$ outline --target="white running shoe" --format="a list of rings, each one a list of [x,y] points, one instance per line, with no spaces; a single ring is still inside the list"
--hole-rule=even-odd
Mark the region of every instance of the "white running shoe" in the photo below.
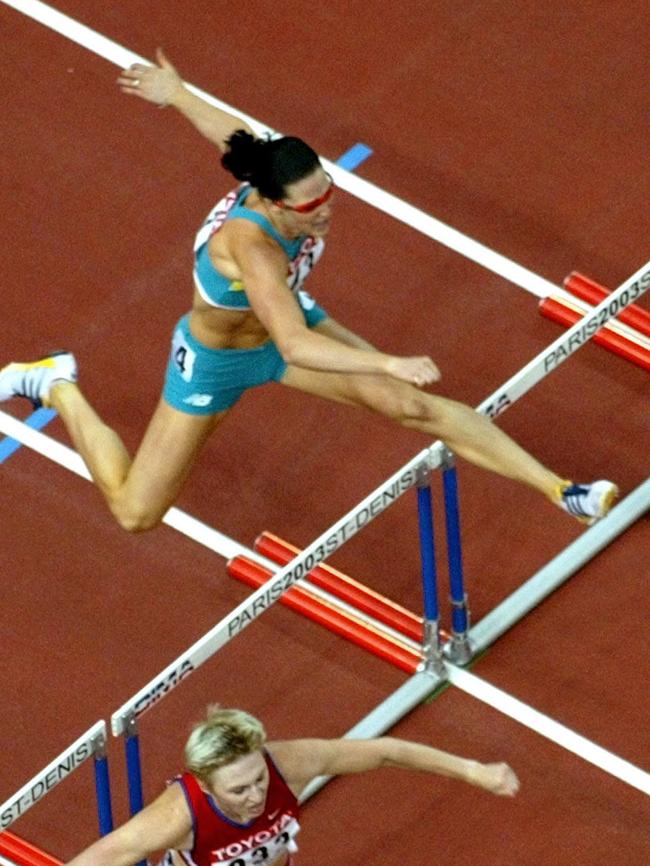
[[[608,513],[618,496],[618,489],[616,485],[606,480],[600,480],[589,484],[575,484],[571,482],[567,482],[561,487],[559,504],[561,508],[582,522],[588,525],[594,524]]]
[[[49,355],[34,362],[24,363],[11,363],[0,370],[0,402],[4,401],[16,396],[24,397],[30,400],[35,408],[47,403],[50,388],[54,382],[64,381],[73,383],[77,382],[77,365],[73,354],[65,350],[53,352]]]

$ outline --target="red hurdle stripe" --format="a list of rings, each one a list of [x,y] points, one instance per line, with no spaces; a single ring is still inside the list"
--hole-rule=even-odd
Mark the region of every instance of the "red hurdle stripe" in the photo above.
[[[423,619],[415,614],[350,577],[328,565],[317,565],[308,575],[308,580],[316,586],[326,590],[357,609],[410,638],[421,643],[423,639]],[[285,565],[300,552],[300,548],[265,530],[254,542],[254,550],[281,565]],[[441,632],[441,638],[445,640],[450,639],[448,634]]]
[[[25,841],[9,831],[0,833],[0,855],[22,866],[61,866],[62,861],[42,851],[38,848],[30,843]]]
[[[572,271],[563,281],[564,287],[574,295],[594,305],[599,303],[612,291],[576,271]],[[638,305],[632,304],[617,315],[618,319],[646,336],[650,336],[650,313]]]
[[[302,586],[294,586],[280,597],[279,602],[285,605],[383,659],[390,662],[409,674],[415,673],[422,660],[420,655],[391,636],[382,634],[369,624],[328,602],[316,597]],[[240,554],[227,562],[227,573],[252,587],[259,587],[268,580],[274,572]]]
[[[650,352],[642,346],[619,333],[602,327],[593,337],[593,341],[646,370],[650,370]],[[546,317],[562,324],[567,327],[573,325],[583,317],[584,312],[567,300],[556,296],[551,296],[540,301],[539,306],[540,312]]]

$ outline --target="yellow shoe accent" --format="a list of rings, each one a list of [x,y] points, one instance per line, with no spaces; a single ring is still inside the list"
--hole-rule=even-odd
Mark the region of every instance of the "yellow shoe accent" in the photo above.
[[[54,368],[56,365],[54,358],[49,357],[44,359],[33,362],[15,362],[9,365],[4,369],[16,371],[24,371],[38,367]]]
[[[586,484],[570,484],[560,486],[561,498],[558,504],[564,510],[582,523],[591,526],[607,514],[616,500],[619,492],[617,486],[608,480],[600,480]]]
[[[574,482],[571,480],[563,480],[556,485],[554,489],[552,500],[555,504],[561,505],[562,501],[562,495],[564,490],[573,485]]]
[[[76,383],[77,379],[76,359],[68,350],[57,350],[33,362],[12,362],[0,370],[0,402],[16,397],[26,397],[37,409],[41,404],[50,405],[49,396],[50,388],[57,383],[64,382]]]

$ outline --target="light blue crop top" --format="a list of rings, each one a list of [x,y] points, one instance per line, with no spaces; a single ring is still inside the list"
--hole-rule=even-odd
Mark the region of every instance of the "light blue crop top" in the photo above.
[[[250,310],[251,306],[241,280],[231,280],[216,269],[211,260],[208,251],[208,240],[228,219],[239,218],[246,219],[257,224],[282,247],[288,259],[287,285],[298,298],[305,294],[302,284],[322,254],[324,242],[311,236],[301,236],[293,240],[288,240],[281,235],[264,215],[245,207],[245,201],[252,189],[247,183],[223,197],[212,210],[197,233],[194,246],[195,259],[194,270],[194,282],[202,298],[212,306],[227,309]]]

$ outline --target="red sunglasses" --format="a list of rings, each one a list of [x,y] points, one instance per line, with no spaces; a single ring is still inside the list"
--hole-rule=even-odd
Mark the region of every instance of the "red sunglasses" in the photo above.
[[[333,180],[329,174],[325,174],[329,181],[329,187],[323,195],[317,198],[299,205],[291,205],[281,200],[277,200],[273,202],[278,207],[296,212],[301,214],[310,213],[326,202],[332,197],[335,188]]]

